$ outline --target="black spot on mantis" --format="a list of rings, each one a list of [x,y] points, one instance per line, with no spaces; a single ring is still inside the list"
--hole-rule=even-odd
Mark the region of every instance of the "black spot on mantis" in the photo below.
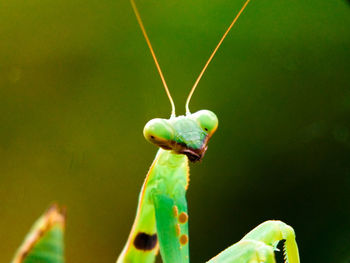
[[[157,234],[150,235],[143,232],[141,232],[136,235],[136,236],[133,243],[136,249],[147,251],[152,250],[156,247],[157,243]]]

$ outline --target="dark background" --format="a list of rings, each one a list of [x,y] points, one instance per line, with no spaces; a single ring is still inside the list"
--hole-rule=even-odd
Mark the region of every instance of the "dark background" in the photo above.
[[[157,149],[143,139],[142,128],[151,117],[169,117],[170,108],[151,57],[128,1],[72,0],[50,1],[2,0],[0,4],[0,242],[1,262],[8,262],[34,220],[54,201],[68,206],[67,242],[67,262],[114,262],[126,241],[135,214],[138,192]],[[190,218],[191,262],[203,262],[238,240],[252,228],[267,219],[281,219],[295,228],[302,262],[350,263],[350,7],[348,1],[310,0],[301,1],[253,0],[227,38],[200,83],[191,103],[192,112],[204,108],[215,111],[220,121],[219,128],[209,145],[209,149],[202,163],[191,166],[191,180],[188,195]],[[242,5],[242,0],[191,1],[181,0],[138,0],[137,3],[177,106],[177,114],[183,114],[186,96],[213,48]]]

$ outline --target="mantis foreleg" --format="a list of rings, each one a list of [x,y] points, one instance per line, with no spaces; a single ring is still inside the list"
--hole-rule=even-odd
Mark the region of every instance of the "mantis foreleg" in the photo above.
[[[298,248],[296,243],[294,229],[281,221],[274,221],[270,220],[263,223],[258,226],[251,231],[238,242],[225,250],[207,262],[210,263],[237,263],[250,262],[255,263],[262,262],[273,263],[275,262],[274,255],[274,251],[279,241],[285,240],[284,249],[286,263],[300,263]]]
[[[160,251],[162,256],[163,262],[168,263],[176,262],[183,263],[189,262],[188,232],[187,213],[187,205],[185,196],[174,199],[163,194],[154,194],[154,202],[156,219],[156,223],[160,247]]]
[[[64,246],[63,242],[65,218],[64,213],[59,209],[57,205],[53,205],[46,213],[37,220],[28,234],[20,248],[18,249],[14,258],[11,263],[37,263],[41,262],[50,263],[64,263]]]

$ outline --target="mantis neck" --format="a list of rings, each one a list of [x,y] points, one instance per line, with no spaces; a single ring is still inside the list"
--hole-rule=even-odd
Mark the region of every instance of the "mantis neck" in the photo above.
[[[146,250],[137,248],[134,243],[135,239],[139,233],[144,233],[150,236],[157,234],[155,215],[155,210],[153,200],[154,193],[165,195],[172,199],[176,200],[181,196],[185,201],[185,196],[188,183],[189,172],[188,163],[188,158],[184,155],[177,154],[161,149],[159,149],[146,177],[139,196],[139,202],[136,217],[127,242],[122,252],[117,261],[117,263],[131,262],[144,262],[149,263],[153,262],[157,254],[159,246],[156,246],[151,249]]]
[[[184,155],[180,154],[176,154],[171,151],[159,149],[157,153],[156,157],[151,167],[148,180],[147,185],[151,186],[155,185],[158,190],[164,191],[171,195],[175,194],[179,189],[186,190],[188,186],[189,176],[188,158]]]

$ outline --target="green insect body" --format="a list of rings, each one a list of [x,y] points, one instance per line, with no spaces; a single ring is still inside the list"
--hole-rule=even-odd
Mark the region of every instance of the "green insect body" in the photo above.
[[[188,169],[188,162],[186,156],[179,155],[160,149],[157,154],[145,181],[140,194],[138,209],[134,224],[127,243],[122,253],[117,261],[118,263],[127,262],[145,262],[149,263],[154,262],[156,256],[159,248],[158,242],[165,245],[161,247],[161,253],[166,258],[175,258],[183,252],[188,256],[188,243],[184,246],[180,246],[179,239],[179,234],[184,235],[188,235],[187,223],[179,225],[175,211],[179,211],[187,213],[187,205],[184,196],[187,183]],[[164,262],[181,262],[169,260]]]
[[[168,120],[162,119],[154,119],[147,123],[144,130],[144,134],[147,140],[160,147],[155,159],[147,175],[140,193],[136,218],[124,250],[118,258],[117,263],[154,262],[159,248],[163,262],[168,263],[189,263],[188,236],[188,218],[186,196],[189,178],[188,159],[192,162],[200,161],[207,149],[207,143],[218,127],[218,120],[215,114],[207,110],[202,110],[186,116],[173,117]],[[299,263],[299,256],[294,231],[291,227],[280,221],[266,221],[251,231],[241,240],[207,262],[214,263],[244,263],[248,262],[257,263],[263,262],[275,263],[274,251],[279,241],[285,240],[285,258],[288,263]]]
[[[204,110],[191,114],[188,107],[190,99],[199,81],[208,65],[224,39],[250,0],[246,0],[244,5],[227,30],[217,45],[196,81],[188,97],[186,104],[186,116],[175,116],[175,107],[158,62],[141,20],[139,13],[133,0],[131,3],[160,75],[172,106],[171,119],[154,119],[148,122],[144,129],[144,135],[146,139],[160,148],[151,166],[141,189],[136,215],[129,237],[125,246],[116,263],[154,263],[159,250],[164,263],[189,263],[189,252],[188,217],[186,195],[189,179],[189,162],[196,162],[201,160],[206,152],[208,143],[218,126],[218,119],[212,111]],[[300,263],[299,256],[293,228],[280,221],[266,221],[255,228],[235,244],[208,261],[210,263],[275,263],[274,251],[281,240],[285,240],[284,246],[285,260],[290,263]],[[17,252],[12,263],[63,263],[63,245],[64,217],[57,207],[53,207],[39,219]]]
[[[54,204],[47,212],[36,221],[21,246],[17,251],[11,263],[64,263],[64,231],[65,217],[63,212]]]
[[[201,160],[207,148],[207,143],[217,128],[218,122],[216,115],[206,109],[191,115],[188,105],[194,91],[205,70],[226,36],[250,1],[247,0],[221,39],[206,63],[190,92],[186,104],[186,116],[175,117],[175,107],[157,59],[135,3],[131,1],[136,17],[151,53],[172,106],[172,112],[170,120],[160,119],[151,120],[145,127],[144,132],[146,139],[161,148],[158,153],[152,165],[141,190],[136,218],[126,245],[116,263],[129,263],[154,262],[159,246],[163,262],[168,263],[189,263],[188,242],[188,236],[186,190],[188,186],[188,168],[187,159],[192,162]],[[274,251],[279,241],[285,239],[285,259],[290,263],[299,263],[299,256],[293,228],[280,221],[267,221],[251,231],[240,241],[227,249],[209,261],[211,263],[257,263],[264,262],[275,263]],[[182,221],[180,215],[185,218]]]
[[[160,251],[164,262],[189,262],[188,241],[187,204],[185,196],[189,178],[188,159],[194,162],[201,160],[207,148],[208,141],[217,128],[218,120],[214,113],[205,110],[186,116],[180,116],[169,120],[161,119],[155,119],[146,124],[144,134],[147,139],[161,148],[158,152],[146,178],[140,194],[137,214],[127,243],[117,262],[153,262],[158,251],[158,240],[160,245]]]

